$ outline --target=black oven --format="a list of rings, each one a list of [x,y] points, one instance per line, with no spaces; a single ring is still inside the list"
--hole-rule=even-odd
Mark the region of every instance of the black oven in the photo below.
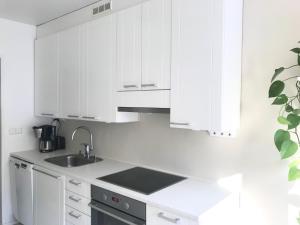
[[[127,197],[104,189],[96,186],[92,185],[91,190],[91,194],[92,200],[90,204],[91,210],[91,225],[146,225],[146,204],[144,203]]]

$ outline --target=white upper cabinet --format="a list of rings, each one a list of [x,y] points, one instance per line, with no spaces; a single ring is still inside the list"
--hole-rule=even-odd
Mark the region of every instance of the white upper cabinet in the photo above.
[[[60,103],[61,113],[63,117],[70,118],[78,118],[80,115],[80,60],[80,27],[78,26],[67,30],[60,33],[59,38],[59,59],[60,91]]]
[[[171,127],[192,129],[195,130],[208,130],[213,135],[228,136],[232,136],[239,127],[240,109],[241,56],[242,46],[242,0],[173,0],[172,11],[172,77],[171,85],[172,87],[171,96]]]
[[[59,93],[58,82],[58,35],[54,34],[44,38],[40,39],[35,42],[35,114],[39,116],[44,116],[55,117],[59,116],[59,112],[58,97]]]
[[[142,82],[141,87],[146,90],[153,89],[170,89],[170,75],[171,39],[171,0],[152,0],[145,2],[142,6]]]
[[[170,108],[171,112],[170,119],[171,127],[209,131],[212,136],[234,136],[239,127],[240,117],[241,68],[243,0],[150,0],[141,2],[137,5],[113,13],[108,12],[84,24],[41,39],[36,40],[35,110],[37,115],[68,118],[76,118],[95,121],[108,122],[129,122],[138,120],[137,114],[118,112],[118,107],[156,108]]]
[[[85,86],[83,89],[85,96],[85,100],[83,117],[89,119],[95,119],[109,123],[110,117],[111,100],[113,92],[113,84],[116,68],[116,15],[110,15],[90,22],[86,26],[86,63]]]
[[[141,53],[141,11],[142,13],[141,5],[140,5],[121,11],[117,13],[117,64],[118,90],[120,91],[137,90],[141,88],[141,58],[142,60]]]
[[[151,0],[142,4],[122,11],[118,13],[117,18],[117,63],[118,85],[118,90],[122,91],[145,90],[170,89],[170,68],[171,46],[171,0]]]

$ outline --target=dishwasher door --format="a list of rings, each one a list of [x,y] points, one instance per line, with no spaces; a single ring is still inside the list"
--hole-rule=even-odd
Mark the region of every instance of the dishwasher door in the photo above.
[[[33,225],[64,225],[65,221],[65,185],[64,176],[40,167],[36,166],[33,168],[34,178],[34,221]]]
[[[11,176],[11,182],[13,194],[12,197],[13,204],[14,214],[17,220],[24,225],[33,225],[33,172],[32,167],[33,169],[33,164],[28,163],[24,161],[15,158],[11,158],[10,162]]]

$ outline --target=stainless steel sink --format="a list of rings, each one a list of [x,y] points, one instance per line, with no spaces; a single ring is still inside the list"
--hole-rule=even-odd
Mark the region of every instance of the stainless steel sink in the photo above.
[[[45,159],[45,161],[63,167],[77,167],[102,161],[102,159],[100,158],[94,157],[90,157],[92,158],[88,159],[78,154],[69,154],[71,155],[66,155],[55,157],[53,157]]]

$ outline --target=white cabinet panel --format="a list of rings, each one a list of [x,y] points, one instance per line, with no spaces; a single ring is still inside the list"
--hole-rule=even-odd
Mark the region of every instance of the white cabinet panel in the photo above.
[[[81,181],[77,179],[69,177],[67,177],[66,180],[66,186],[67,190],[71,191],[72,192],[83,196],[87,198],[91,198],[91,192],[90,194],[91,189],[91,185],[87,183]]]
[[[80,27],[78,26],[59,33],[59,60],[60,92],[60,101],[61,115],[64,117],[74,118],[75,117],[79,117],[80,113],[80,50]]]
[[[41,39],[36,40],[35,45],[35,111],[36,115],[43,116],[51,116],[53,117],[58,116],[59,112],[58,99],[58,45],[58,35],[54,34]]]
[[[141,83],[141,25],[141,5],[139,5],[122,11],[117,14],[117,66],[118,86],[118,90],[124,91],[129,90],[136,90],[140,89]]]
[[[64,203],[64,182],[63,177],[59,176],[48,171],[44,171],[44,169],[38,168],[34,168],[34,186],[33,184],[34,190],[34,225],[63,225],[65,220]]]
[[[213,74],[212,49],[212,18],[211,14],[212,8],[212,1],[186,0],[173,0],[173,25],[172,29],[173,35],[173,41],[172,70],[171,113],[171,126],[186,128],[192,128],[202,130],[206,130],[209,126],[209,120],[211,111],[210,107],[211,101],[210,97],[211,89],[211,79]]]
[[[147,225],[171,225],[175,224],[182,225],[199,225],[197,221],[191,220],[182,216],[177,215],[173,213],[157,208],[151,207],[152,206],[147,206],[147,210],[146,214],[147,218]]]
[[[112,77],[115,73],[116,61],[116,15],[110,15],[93,21],[87,24],[86,40],[86,55],[87,53],[86,62],[86,77],[85,75],[86,83],[85,89],[86,113],[82,116],[94,118],[103,122],[107,122],[110,113],[111,95],[113,92]]]
[[[12,197],[12,201],[13,211],[14,215],[18,222],[22,223],[24,225],[32,225],[33,221],[33,180],[32,169],[33,165],[29,163],[24,162],[15,158],[11,157],[9,162],[10,170],[11,187]]]
[[[172,88],[171,95],[171,127],[198,130],[208,130],[212,135],[229,136],[233,136],[239,126],[240,108],[241,55],[242,45],[242,12],[243,0],[236,0],[173,0],[172,5],[172,73],[171,84]]]
[[[91,225],[91,217],[88,216],[79,211],[76,210],[70,207],[66,207],[66,219],[67,223],[73,224],[76,225]]]
[[[157,89],[170,89],[170,72],[171,66],[170,62],[171,54],[171,0],[151,0],[146,2],[142,6],[142,89],[148,90]]]
[[[89,216],[91,216],[91,209],[89,206],[90,201],[91,203],[91,199],[86,198],[77,194],[72,192],[68,191],[66,193],[66,200],[65,200],[67,205]]]

